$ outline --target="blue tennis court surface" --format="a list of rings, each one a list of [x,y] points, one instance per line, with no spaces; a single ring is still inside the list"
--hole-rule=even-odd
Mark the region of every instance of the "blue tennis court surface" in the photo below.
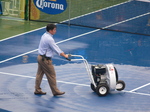
[[[62,91],[66,91],[66,95],[55,97],[52,94],[45,76],[40,87],[48,93],[42,96],[34,95],[34,88],[35,78],[37,67],[37,62],[36,58],[38,54],[37,50],[41,35],[45,32],[45,28],[43,28],[30,32],[19,35],[15,37],[0,41],[0,103],[0,112],[68,112],[135,112],[149,112],[150,108],[150,56],[149,58],[150,52],[149,53],[150,45],[150,36],[139,35],[119,32],[96,29],[92,28],[88,28],[76,26],[69,26],[58,24],[57,32],[54,38],[59,47],[65,52],[69,54],[73,54],[82,55],[88,61],[90,65],[101,64],[113,63],[117,70],[120,79],[126,82],[126,86],[125,90],[121,92],[115,91],[111,93],[104,97],[100,97],[90,89],[90,81],[87,74],[84,64],[81,62],[70,62],[65,59],[61,57],[57,56],[53,58],[53,62],[57,75],[57,80],[58,88]]]

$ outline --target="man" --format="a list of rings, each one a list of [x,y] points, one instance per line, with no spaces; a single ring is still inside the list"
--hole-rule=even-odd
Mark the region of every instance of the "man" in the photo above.
[[[40,41],[39,48],[38,50],[39,54],[37,58],[38,62],[38,68],[36,76],[35,85],[35,90],[34,94],[39,95],[45,95],[46,93],[47,92],[43,92],[40,87],[43,76],[45,74],[48,80],[49,85],[51,89],[52,93],[54,96],[61,95],[65,94],[65,92],[61,92],[57,87],[56,80],[56,75],[52,62],[52,57],[53,57],[55,53],[66,58],[68,58],[68,54],[67,56],[56,44],[53,38],[53,36],[56,32],[56,25],[52,24],[48,24],[46,27],[46,31],[42,36]]]

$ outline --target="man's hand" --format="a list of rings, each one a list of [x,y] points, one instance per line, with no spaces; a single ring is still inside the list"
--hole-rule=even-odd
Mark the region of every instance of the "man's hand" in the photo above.
[[[66,58],[70,58],[69,57],[67,54],[63,53],[60,54],[60,55]]]
[[[69,58],[69,56],[65,54],[65,58]]]

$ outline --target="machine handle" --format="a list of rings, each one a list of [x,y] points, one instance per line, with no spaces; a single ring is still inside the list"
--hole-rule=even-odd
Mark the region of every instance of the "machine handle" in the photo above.
[[[66,60],[71,61],[71,59],[67,58],[66,59]]]
[[[73,55],[69,54],[68,53],[68,57],[71,57]],[[67,58],[65,58],[69,61],[71,61],[71,59]]]
[[[80,60],[85,60],[83,56],[79,55],[75,55],[69,54],[68,53],[68,58],[65,58],[70,61],[72,60],[69,58],[70,57],[80,57],[82,59],[71,59],[75,61]]]
[[[68,57],[71,57],[73,55],[69,54],[68,53]]]

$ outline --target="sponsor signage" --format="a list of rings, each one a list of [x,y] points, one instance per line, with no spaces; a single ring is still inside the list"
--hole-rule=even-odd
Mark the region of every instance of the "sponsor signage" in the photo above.
[[[66,0],[34,0],[34,3],[37,8],[41,11],[48,14],[59,14],[65,11],[67,7],[67,3]]]

